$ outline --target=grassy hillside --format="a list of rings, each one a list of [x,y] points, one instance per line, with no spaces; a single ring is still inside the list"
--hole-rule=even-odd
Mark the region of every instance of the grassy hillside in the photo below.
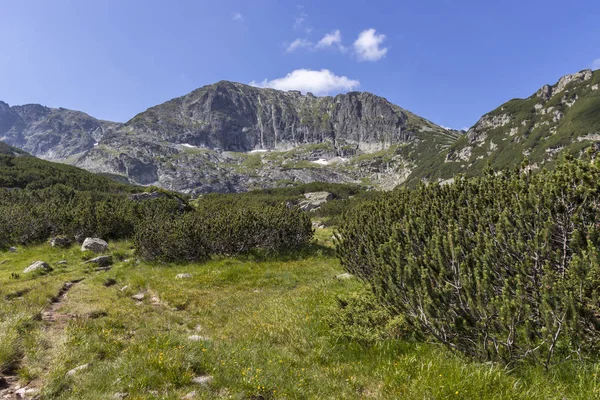
[[[579,156],[585,148],[597,145],[600,141],[600,69],[594,72],[587,70],[571,75],[564,76],[556,85],[545,87],[526,99],[512,99],[482,117],[476,125],[438,156],[416,165],[408,179],[408,184],[414,184],[420,180],[437,181],[449,179],[458,173],[468,176],[479,176],[488,163],[495,169],[516,166],[527,157],[532,168],[552,167],[558,158],[566,152]]]
[[[66,185],[76,190],[94,190],[106,192],[129,192],[136,191],[135,187],[127,184],[117,182],[106,177],[94,174],[76,167],[45,161],[29,155],[23,151],[0,142],[0,188],[19,188],[36,189],[48,187],[58,184]]]

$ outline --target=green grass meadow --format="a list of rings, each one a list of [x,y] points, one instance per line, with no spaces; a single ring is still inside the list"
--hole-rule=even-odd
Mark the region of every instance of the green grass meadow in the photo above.
[[[126,394],[128,399],[260,399],[600,399],[599,366],[568,360],[548,372],[541,368],[525,365],[508,370],[496,365],[474,363],[435,344],[388,338],[368,345],[333,335],[327,321],[336,310],[337,298],[361,291],[361,283],[356,279],[336,279],[343,271],[331,248],[331,229],[319,229],[316,236],[319,242],[304,252],[269,258],[257,255],[234,258],[219,258],[203,264],[169,265],[138,262],[129,242],[109,243],[115,262],[111,271],[97,272],[83,264],[82,254],[77,246],[64,250],[42,245],[18,249],[17,253],[0,253],[0,369],[17,374],[22,383],[38,388],[42,399],[111,399],[118,393]],[[40,317],[65,282],[84,278],[67,293],[57,311],[62,317],[50,325]],[[46,275],[25,276],[21,271],[37,259],[47,261],[55,270]],[[194,383],[193,379],[200,376],[213,377],[207,384]],[[84,364],[90,366],[71,375],[66,372]],[[181,273],[192,274],[190,279],[175,279]],[[131,299],[137,293],[145,293],[142,301]],[[59,260],[67,260],[67,265],[57,265]]]

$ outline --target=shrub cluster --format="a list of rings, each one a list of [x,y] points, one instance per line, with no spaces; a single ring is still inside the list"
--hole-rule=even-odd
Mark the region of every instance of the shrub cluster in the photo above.
[[[413,190],[399,189],[348,212],[337,236],[337,253],[346,270],[368,282],[379,301],[396,315],[401,315],[421,333],[434,337],[445,345],[477,359],[510,362],[525,359],[533,360],[548,367],[557,355],[565,357],[593,355],[598,351],[600,303],[597,296],[600,286],[600,262],[597,250],[600,244],[600,164],[567,158],[553,171],[534,174],[517,169],[496,174],[488,169],[481,178],[469,180],[459,178],[451,185],[422,185]]]
[[[263,249],[269,252],[277,252],[301,247],[309,243],[313,234],[310,218],[297,208],[289,208],[284,205],[271,206],[260,202],[233,207],[226,202],[220,202],[217,196],[211,199],[198,202],[196,210],[182,215],[159,216],[153,215],[145,218],[137,227],[134,241],[140,255],[148,260],[176,261],[180,260],[193,261],[202,261],[212,254],[223,255],[236,255],[246,253],[254,249]]]
[[[300,247],[308,243],[313,233],[309,217],[295,207],[285,207],[284,195],[273,196],[263,193],[232,195],[211,195],[196,202],[196,209],[189,206],[184,196],[154,188],[143,189],[159,193],[159,196],[137,196],[137,200],[129,198],[132,193],[139,192],[141,188],[117,182],[74,167],[52,163],[21,154],[15,157],[17,150],[0,146],[0,249],[15,244],[40,243],[55,235],[81,239],[91,236],[107,239],[133,239],[141,256],[149,260],[186,261],[202,261],[213,254],[239,254],[258,248],[271,252]],[[348,190],[342,185],[339,190]]]

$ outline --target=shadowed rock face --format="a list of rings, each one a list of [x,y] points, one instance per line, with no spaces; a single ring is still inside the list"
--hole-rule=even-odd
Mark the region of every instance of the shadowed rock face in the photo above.
[[[332,97],[319,97],[294,91],[286,92],[224,81],[195,90],[186,95],[148,109],[117,129],[108,131],[97,146],[78,159],[76,165],[92,171],[126,175],[133,183],[152,184],[189,193],[228,192],[277,186],[284,182],[356,182],[377,172],[388,179],[390,186],[402,182],[413,159],[425,159],[436,154],[460,135],[438,126],[370,93],[353,92]],[[399,145],[407,145],[403,155],[391,153],[388,161],[377,160],[373,168],[367,159],[347,170],[343,162],[332,166],[327,161],[384,151]],[[257,158],[249,164],[249,151],[268,151],[273,152],[250,155]],[[280,158],[276,155],[288,151],[297,152]]]
[[[38,157],[53,160],[62,160],[74,155],[79,154],[91,149],[101,138],[107,130],[117,128],[121,124],[98,120],[82,112],[60,108],[54,109],[35,104],[11,107],[7,104],[0,101],[0,140],[12,146],[18,147]]]
[[[329,141],[340,145],[347,144],[362,149],[382,148],[386,145],[408,141],[411,137],[408,112],[380,97],[367,93],[354,92],[333,97],[316,97],[310,94],[305,96],[297,92],[286,92],[269,89],[261,89],[237,83],[223,81],[196,90],[187,95],[154,107],[136,116],[121,129],[125,132],[133,132],[175,143],[186,143],[194,146],[241,152],[259,149],[288,149],[301,144]]]
[[[366,180],[382,187],[390,188],[403,181],[416,164],[433,157],[456,140],[462,133],[447,130],[370,93],[353,92],[332,97],[319,97],[294,91],[287,92],[222,81],[153,107],[122,124],[99,121],[83,113],[34,105],[10,107],[0,102],[0,139],[42,158],[66,161],[91,171],[121,175],[133,183],[158,186],[188,193],[233,192],[311,182],[356,183]],[[270,151],[270,153],[251,154],[255,151]]]

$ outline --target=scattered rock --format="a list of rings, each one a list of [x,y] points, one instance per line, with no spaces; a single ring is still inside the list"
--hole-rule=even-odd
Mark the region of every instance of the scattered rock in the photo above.
[[[177,274],[175,278],[178,279],[188,279],[192,278],[192,275],[188,273],[180,273],[182,274]]]
[[[349,273],[342,273],[344,274],[337,275],[336,278],[342,280],[349,279],[353,277],[353,275]]]
[[[124,286],[119,290],[122,292],[126,291],[129,287],[130,286],[126,285]]]
[[[62,261],[58,261],[57,264],[58,265],[66,265],[68,263],[67,260],[60,260]]]
[[[57,237],[50,239],[49,243],[51,247],[64,248],[68,247],[72,242],[70,238],[62,236],[58,237]]]
[[[24,270],[23,273],[30,273],[36,271],[41,271],[48,272],[52,271],[52,269],[46,262],[42,261],[36,261]]]
[[[186,400],[195,398],[197,394],[196,391],[192,391],[181,398],[182,400]]]
[[[206,385],[212,381],[213,379],[213,377],[208,375],[202,375],[204,376],[199,376],[192,379],[192,382],[201,385]]]
[[[101,256],[94,258],[85,262],[84,264],[95,264],[99,267],[107,267],[113,264],[113,260],[112,256]]]
[[[144,192],[140,193],[136,193],[129,196],[129,200],[133,201],[138,202],[160,198],[166,196],[166,194],[159,192]]]
[[[201,341],[208,341],[211,339],[205,336],[197,335],[192,335],[188,337],[188,340],[196,342]]]
[[[108,245],[107,242],[101,239],[97,238],[86,238],[83,243],[81,249],[81,251],[91,251],[96,253],[100,253],[104,252],[108,249]]]
[[[318,209],[321,205],[334,198],[333,194],[328,192],[312,192],[304,194],[305,200],[302,200],[299,204],[300,208],[305,211],[310,211]]]
[[[70,370],[65,374],[68,376],[73,376],[79,372],[89,368],[90,364],[88,363],[89,364],[84,364],[74,368]]]
[[[33,388],[29,388],[25,387],[17,390],[13,393],[15,394],[17,399],[27,399],[29,395],[30,396],[34,396],[38,394],[40,390]]]
[[[157,306],[161,305],[161,302],[158,296],[152,296],[150,300],[150,303],[153,305]]]
[[[323,229],[325,227],[323,223],[320,221],[313,221],[312,223],[312,227],[315,229]]]
[[[16,253],[17,252],[17,248],[15,247],[11,247],[7,250],[12,253]]]
[[[126,399],[124,398],[128,397],[128,393],[127,393],[118,392],[114,394],[112,398],[117,400],[122,399]]]
[[[143,301],[145,297],[145,294],[143,293],[139,293],[132,296],[130,297],[133,299],[137,301]]]

